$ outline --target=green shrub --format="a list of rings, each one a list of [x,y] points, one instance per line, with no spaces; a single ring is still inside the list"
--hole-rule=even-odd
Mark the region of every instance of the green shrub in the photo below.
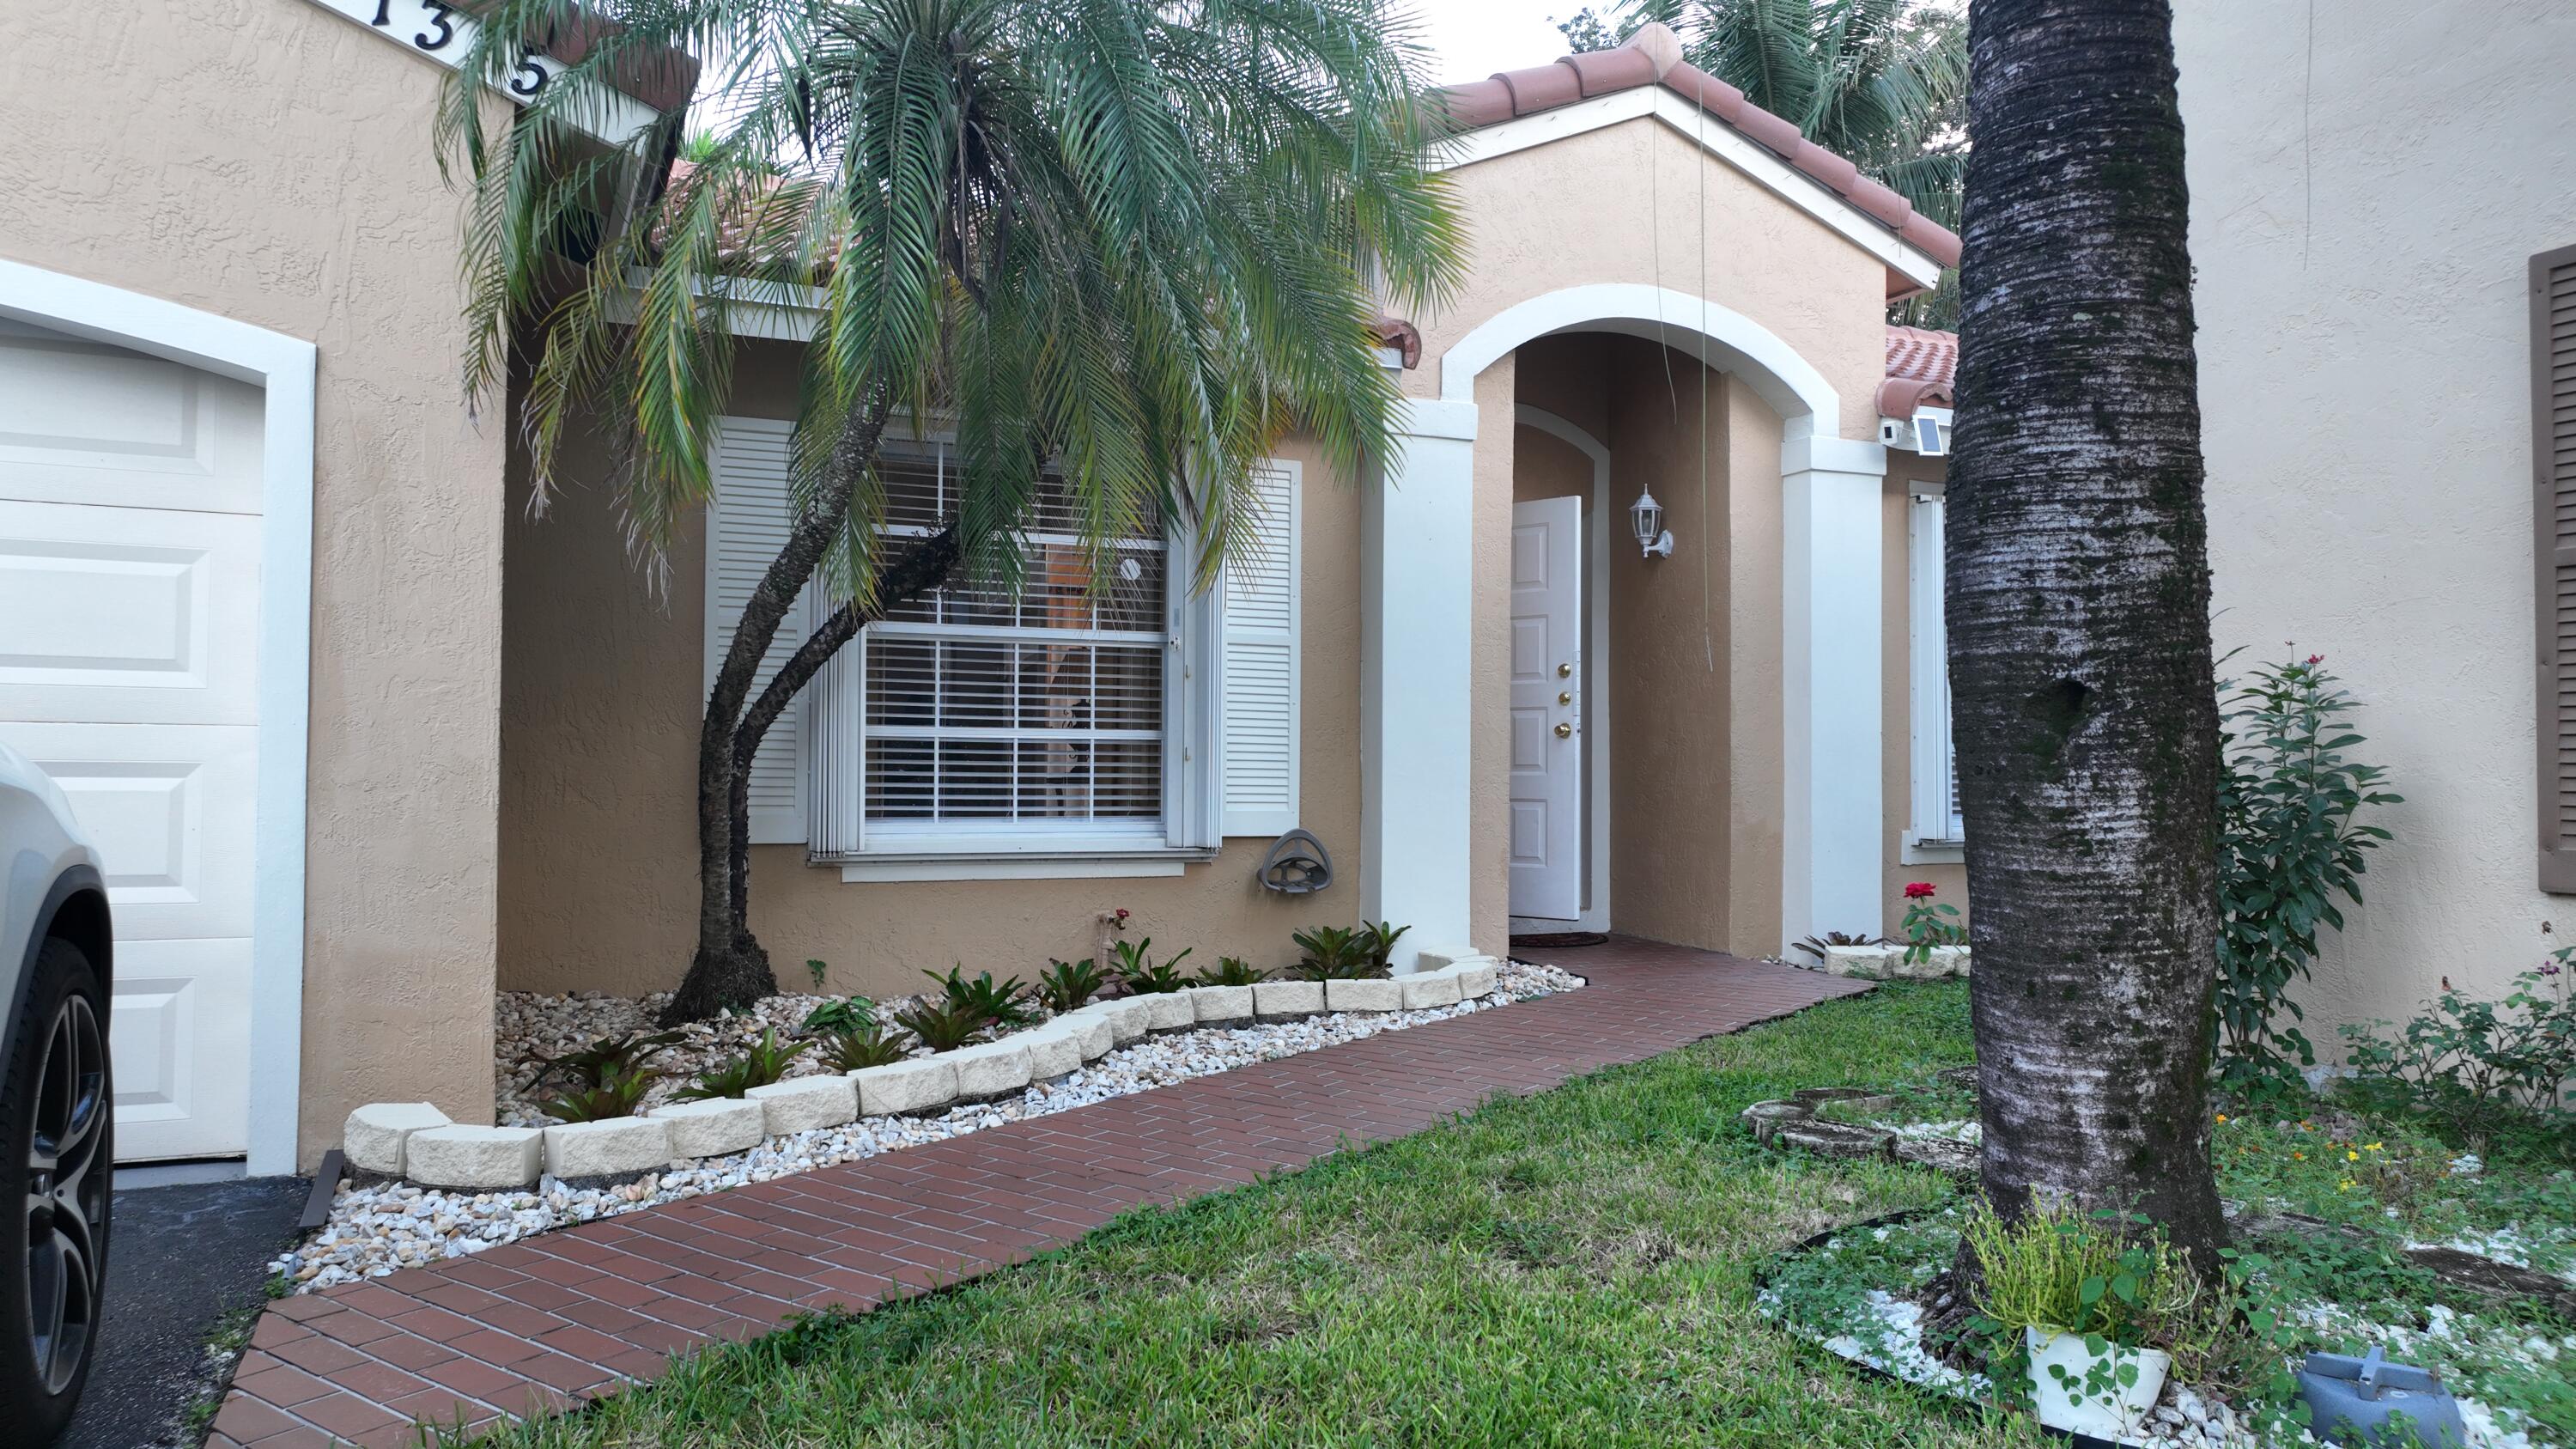
[[[2384,1020],[2342,1027],[2348,1063],[2357,1075],[2356,1087],[2365,1096],[2425,1113],[2458,1134],[2481,1136],[2518,1118],[2562,1116],[2571,1104],[2565,1085],[2576,1073],[2576,1005],[2568,991],[2570,959],[2576,948],[2561,949],[2538,969],[2519,975],[2501,1003],[2473,998],[2443,980],[2441,993],[2400,1031]]]
[[[2257,668],[2250,684],[2227,700],[2222,734],[2219,979],[2212,1025],[2222,1085],[2240,1093],[2295,1087],[2298,1066],[2314,1065],[2313,1046],[2294,1024],[2303,1014],[2289,992],[2309,977],[2320,925],[2344,929],[2339,901],[2361,904],[2360,881],[2369,851],[2391,838],[2385,828],[2355,823],[2363,806],[2399,803],[2402,797],[2379,789],[2385,771],[2350,759],[2343,751],[2365,740],[2346,723],[2356,703],[2315,655],[2299,662]]]
[[[1187,947],[1164,963],[1156,964],[1147,953],[1153,941],[1148,937],[1139,942],[1117,941],[1113,945],[1118,957],[1117,976],[1128,994],[1155,994],[1179,991],[1193,984],[1189,976],[1179,969],[1179,963],[1192,953]]]
[[[1049,1011],[1059,1014],[1077,1009],[1107,986],[1110,977],[1096,965],[1094,958],[1084,958],[1072,963],[1051,959],[1049,968],[1038,975],[1035,988],[1038,999]]]
[[[810,1040],[784,1044],[777,1039],[775,1028],[764,1029],[762,1039],[736,1058],[701,1072],[690,1085],[674,1095],[680,1101],[743,1097],[752,1088],[773,1084],[782,1079],[796,1057],[815,1045]]]
[[[1300,960],[1290,973],[1297,979],[1319,981],[1365,978],[1374,975],[1368,942],[1360,931],[1345,927],[1324,926],[1293,933],[1292,940],[1301,950]]]
[[[1213,967],[1203,968],[1197,976],[1198,984],[1216,986],[1251,986],[1268,979],[1270,973],[1239,957],[1221,956]]]

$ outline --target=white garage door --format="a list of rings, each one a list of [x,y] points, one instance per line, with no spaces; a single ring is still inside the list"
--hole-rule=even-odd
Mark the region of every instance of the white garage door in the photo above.
[[[0,320],[0,736],[49,771],[102,855],[116,927],[115,995],[111,1022],[120,1160],[223,1156],[245,1152],[256,743],[262,397],[257,388],[162,360]]]

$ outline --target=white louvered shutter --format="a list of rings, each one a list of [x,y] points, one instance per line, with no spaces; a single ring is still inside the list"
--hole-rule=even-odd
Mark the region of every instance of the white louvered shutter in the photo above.
[[[746,601],[786,541],[793,521],[788,474],[791,424],[777,420],[726,417],[720,420],[714,458],[715,498],[710,508],[707,558],[704,687],[711,690]],[[807,841],[805,712],[802,700],[781,714],[764,738],[753,765],[749,787],[750,838],[754,844],[795,844]],[[788,611],[764,658],[749,697],[754,699],[810,632],[811,586]]]
[[[2576,895],[2576,246],[2537,255],[2530,260],[2530,305],[2535,529],[2539,884],[2544,891]]]
[[[1222,697],[1223,834],[1271,836],[1298,827],[1299,779],[1300,468],[1295,462],[1272,462],[1254,475],[1260,510],[1254,545],[1224,565]]]
[[[1911,627],[1912,727],[1912,833],[1918,844],[1949,844],[1964,841],[1964,827],[1958,794],[1944,615],[1944,500],[1940,495],[1914,495],[1909,508],[1909,611]]]

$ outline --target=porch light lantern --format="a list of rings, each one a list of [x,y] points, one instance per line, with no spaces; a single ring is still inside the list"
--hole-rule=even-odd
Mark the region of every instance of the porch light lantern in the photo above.
[[[1674,549],[1673,534],[1663,527],[1663,507],[1652,495],[1650,490],[1643,490],[1630,508],[1634,534],[1644,557],[1671,556]]]

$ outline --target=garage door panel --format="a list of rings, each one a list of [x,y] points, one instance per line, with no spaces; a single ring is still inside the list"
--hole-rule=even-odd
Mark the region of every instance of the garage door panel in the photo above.
[[[48,501],[256,514],[260,509],[261,392],[253,386],[153,357],[32,328],[0,330],[0,475],[5,496]]]
[[[250,934],[258,731],[251,727],[0,725],[0,737],[25,754],[63,789],[79,824],[101,854],[119,939]]]
[[[257,567],[260,521],[254,517],[0,501],[0,693],[0,717],[40,721],[250,724],[256,721]]]
[[[247,1148],[247,1054],[250,942],[245,938],[118,942],[110,1019],[119,1161],[239,1153]]]

